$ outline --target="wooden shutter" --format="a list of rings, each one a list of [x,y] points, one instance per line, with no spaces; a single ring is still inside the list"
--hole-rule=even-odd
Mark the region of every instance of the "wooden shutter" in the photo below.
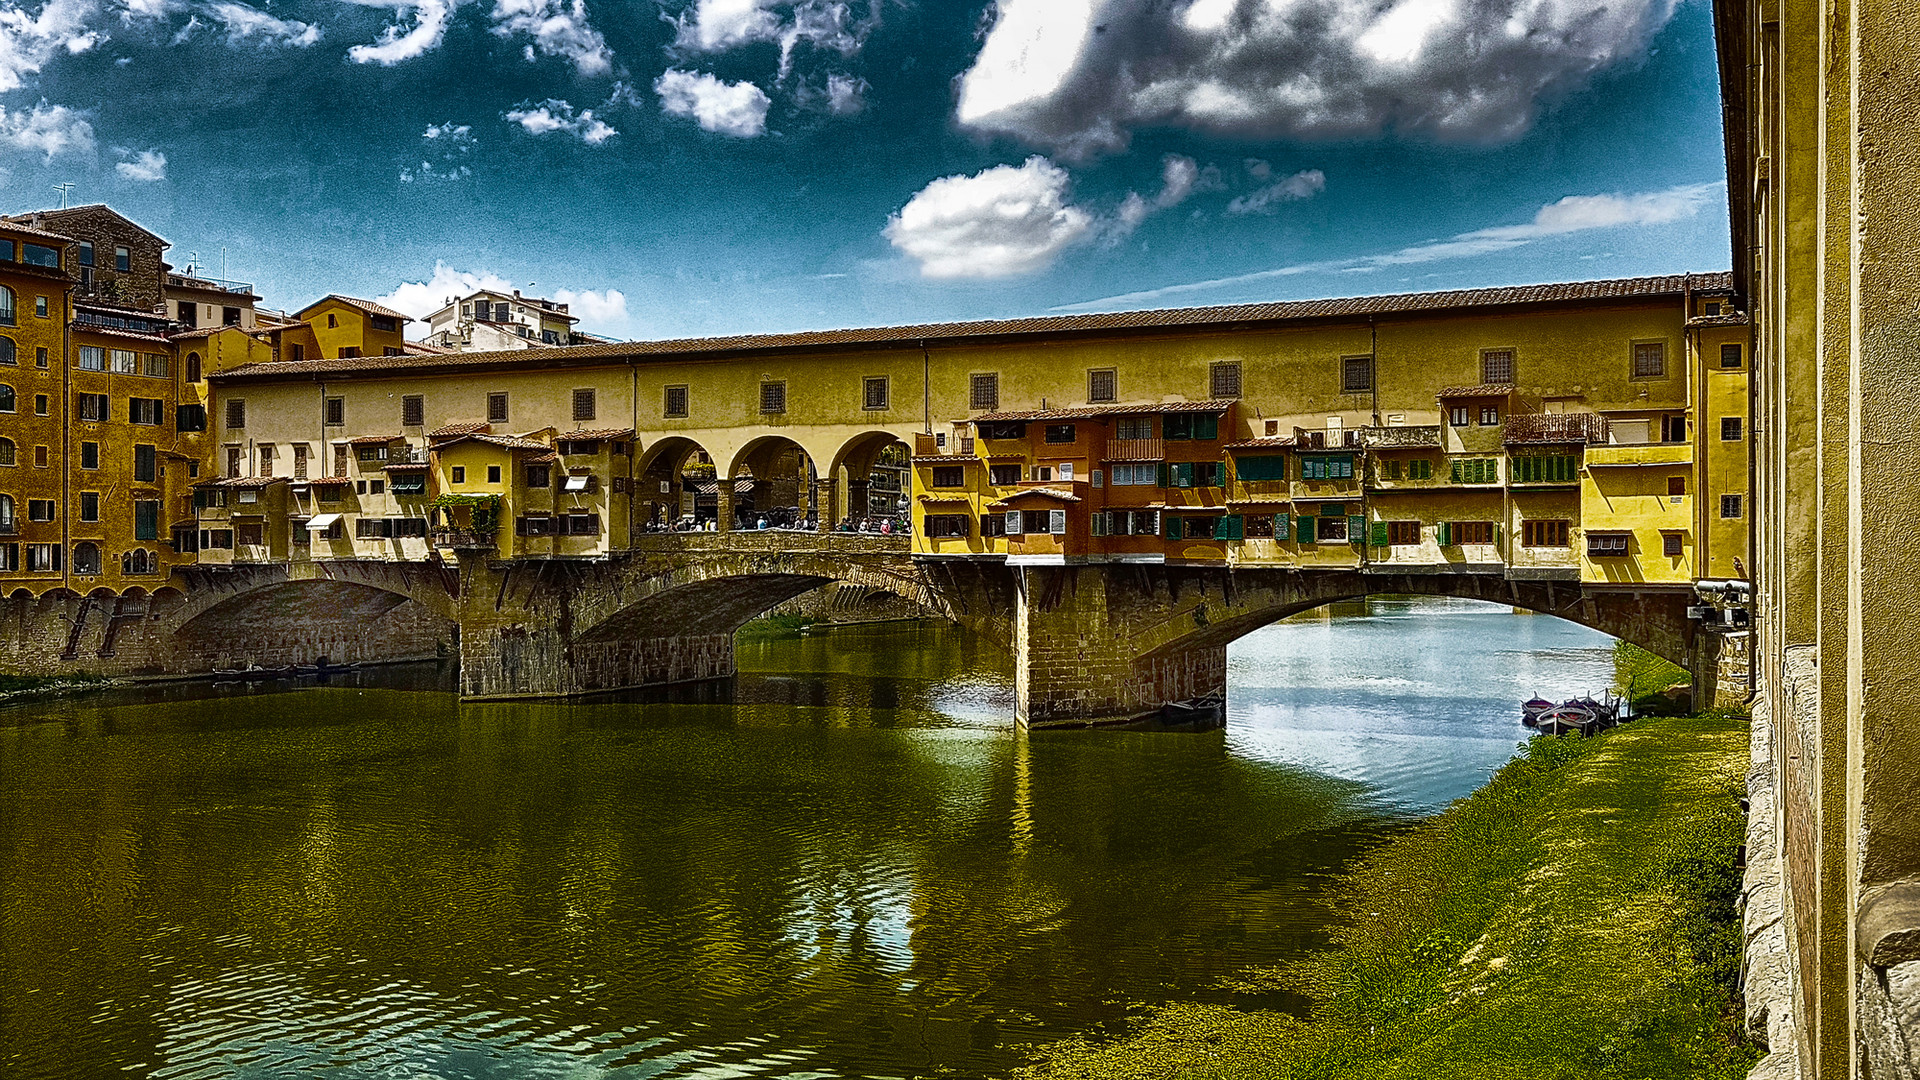
[[[1090,525],[1091,535],[1095,537],[1103,537],[1107,535],[1107,513],[1103,511],[1095,511],[1090,516]]]
[[[1244,518],[1239,515],[1229,515],[1222,519],[1221,526],[1216,535],[1218,539],[1236,541],[1245,539]]]
[[[1383,521],[1371,523],[1370,530],[1370,541],[1373,546],[1382,547],[1390,546],[1390,541],[1388,524]]]
[[[1275,515],[1275,525],[1274,538],[1278,541],[1286,541],[1292,539],[1292,516],[1286,512]]]
[[[1193,438],[1198,439],[1210,440],[1218,438],[1218,416],[1213,414],[1206,414],[1194,417],[1193,428]]]
[[[1182,519],[1174,515],[1167,515],[1164,519],[1166,540],[1179,540],[1183,539],[1182,530]]]
[[[1008,510],[1005,515],[1005,531],[1007,535],[1023,535],[1023,529],[1020,510]]]
[[[1438,529],[1438,545],[1444,547],[1453,546],[1452,530],[1450,522],[1439,522]]]
[[[1365,542],[1367,537],[1366,528],[1367,523],[1364,517],[1359,515],[1349,515],[1347,519],[1348,529],[1348,536],[1351,542],[1358,544]]]
[[[1066,531],[1066,511],[1062,509],[1049,510],[1049,532],[1054,535],[1064,535]]]
[[[1302,544],[1314,543],[1315,537],[1315,519],[1307,515],[1300,515],[1295,519],[1296,527],[1295,537],[1297,543]]]

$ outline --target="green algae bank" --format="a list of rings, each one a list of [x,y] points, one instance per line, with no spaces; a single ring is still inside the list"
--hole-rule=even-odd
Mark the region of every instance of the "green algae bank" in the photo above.
[[[1261,630],[1234,646],[1228,730],[1204,734],[1014,731],[1004,661],[952,629],[919,625],[742,642],[742,675],[724,696],[461,705],[436,669],[358,673],[328,684],[195,686],[25,702],[0,711],[0,1075],[11,1077],[879,1077],[1006,1076],[1052,1046],[1060,1068],[1139,1045],[1143,1025],[1306,1016],[1356,946],[1383,951],[1378,981],[1399,979],[1396,937],[1450,894],[1422,892],[1364,921],[1347,921],[1335,885],[1377,853],[1434,833],[1418,823],[1479,786],[1514,753],[1522,698],[1600,690],[1612,680],[1610,640],[1565,622],[1455,601],[1381,601]],[[1442,1000],[1500,1000],[1547,947],[1454,920],[1414,942],[1435,967],[1406,984],[1393,1031]],[[1570,876],[1584,864],[1575,803],[1523,815],[1563,821],[1563,832],[1492,846],[1491,876],[1561,842]],[[1636,924],[1645,914],[1624,886],[1612,896],[1541,894],[1580,906],[1595,926]],[[1588,1007],[1544,993],[1530,1007],[1543,1045]],[[1165,1057],[1140,1075],[1261,1075],[1198,1071]],[[1377,994],[1348,994],[1359,1017]]]

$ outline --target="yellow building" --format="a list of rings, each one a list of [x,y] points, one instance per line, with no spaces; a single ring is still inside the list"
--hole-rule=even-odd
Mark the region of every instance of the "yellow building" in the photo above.
[[[63,582],[68,558],[66,465],[65,332],[71,313],[71,285],[62,266],[73,242],[66,236],[22,224],[0,221],[0,588],[10,593],[21,586],[37,593]]]
[[[411,317],[370,301],[331,293],[296,313],[296,318],[306,325],[318,355],[309,357],[304,350],[289,350],[282,360],[318,358],[351,358],[363,356],[400,355],[405,351],[404,330]]]

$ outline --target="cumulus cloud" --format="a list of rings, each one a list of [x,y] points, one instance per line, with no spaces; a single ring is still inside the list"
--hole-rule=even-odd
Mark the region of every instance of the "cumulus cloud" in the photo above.
[[[481,290],[511,292],[518,286],[493,270],[461,270],[437,260],[432,273],[426,281],[404,282],[385,295],[375,298],[375,302],[393,308],[419,321],[450,302]],[[552,300],[569,305],[570,313],[579,318],[583,329],[617,333],[629,320],[626,296],[615,288],[602,291],[560,289],[551,294]],[[429,331],[422,320],[411,327],[416,336],[424,337]]]
[[[385,28],[376,43],[355,45],[348,50],[348,58],[354,62],[392,66],[417,57],[438,47],[443,40],[448,26],[460,0],[352,0],[365,6],[384,7],[394,10],[399,21]]]
[[[834,115],[851,115],[862,111],[865,106],[864,95],[870,87],[865,79],[839,73],[833,73],[828,76],[826,91],[827,110]]]
[[[284,45],[299,48],[309,47],[320,39],[321,32],[318,26],[296,20],[282,20],[250,6],[232,2],[219,2],[208,5],[207,12],[226,26],[229,42],[235,44],[254,39],[263,45]]]
[[[619,132],[596,116],[592,109],[583,109],[576,115],[572,105],[564,100],[548,99],[539,105],[527,104],[503,114],[503,119],[519,124],[531,135],[540,135],[557,132],[573,136],[590,145],[600,145]]]
[[[524,33],[533,40],[526,47],[526,58],[531,61],[536,53],[559,57],[572,61],[581,75],[600,75],[611,70],[612,55],[601,33],[589,23],[584,0],[497,0],[491,16],[495,24],[492,32],[502,38]]]
[[[28,109],[9,110],[0,105],[0,143],[18,150],[43,154],[46,161],[63,154],[91,153],[96,146],[93,128],[83,113],[63,105],[50,105],[44,100]]]
[[[1168,298],[1308,273],[1365,271],[1500,253],[1545,239],[1597,229],[1658,226],[1692,218],[1723,195],[1725,182],[1708,182],[1634,194],[1570,195],[1541,207],[1529,222],[1475,230],[1374,255],[1297,264],[1232,277],[1181,284],[1062,306],[1056,310],[1115,307],[1162,301]]]
[[[48,0],[35,13],[17,5],[0,6],[0,92],[19,89],[26,77],[37,73],[50,61],[60,55],[76,55],[88,51],[104,39],[98,31],[87,26],[95,10],[91,0]]]
[[[1276,204],[1309,199],[1325,190],[1326,183],[1324,173],[1316,168],[1298,172],[1281,180],[1264,186],[1250,193],[1234,198],[1227,206],[1227,213],[1239,215],[1270,212]]]
[[[1193,158],[1170,153],[1162,159],[1162,189],[1151,201],[1131,190],[1122,203],[1109,230],[1109,242],[1116,242],[1131,234],[1141,223],[1154,214],[1179,205],[1198,190],[1220,187],[1217,170],[1202,170]]]
[[[677,28],[675,48],[686,53],[715,53],[757,42],[777,42],[780,47],[779,78],[784,79],[791,70],[795,52],[800,46],[833,51],[848,57],[858,52],[878,19],[871,3],[864,18],[854,18],[850,4],[839,0],[700,0],[674,20]]]
[[[167,159],[164,153],[157,150],[144,150],[136,153],[125,148],[118,148],[119,153],[130,156],[116,164],[116,171],[122,178],[136,182],[156,182],[165,180]]]
[[[450,121],[427,126],[422,136],[426,154],[417,167],[407,167],[400,169],[399,180],[403,183],[447,181],[457,181],[469,177],[472,171],[466,160],[477,144],[470,125],[457,125]]]
[[[743,138],[757,137],[763,133],[770,100],[764,91],[751,82],[727,83],[710,74],[668,69],[653,84],[665,114],[693,118],[703,130]]]
[[[1175,126],[1248,137],[1354,137],[1390,130],[1447,141],[1496,142],[1515,138],[1530,128],[1541,101],[1578,86],[1593,72],[1640,53],[1672,14],[1674,0],[1193,0],[997,0],[996,17],[972,66],[959,80],[958,121],[978,132],[1012,135],[1074,159],[1117,150],[1142,126]]]
[[[949,176],[932,181],[890,219],[882,232],[893,246],[919,263],[922,276],[930,278],[1000,278],[1035,272],[1049,267],[1065,250],[1092,237],[1096,228],[1095,216],[1069,203],[1069,178],[1065,170],[1037,154],[1019,166],[1001,165],[974,174]]]

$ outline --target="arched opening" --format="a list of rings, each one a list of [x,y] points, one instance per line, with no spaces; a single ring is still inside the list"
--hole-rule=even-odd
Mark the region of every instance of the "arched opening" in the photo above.
[[[10,495],[0,494],[0,534],[12,534],[17,532],[14,501]],[[10,441],[6,446],[11,447]]]
[[[673,436],[658,440],[646,449],[636,472],[633,515],[635,532],[687,531],[709,528],[716,518],[716,467],[711,456],[699,443],[683,437]]]
[[[74,574],[95,575],[101,572],[101,554],[98,545],[91,541],[80,541],[73,546],[72,567]]]
[[[835,498],[835,530],[906,535],[912,529],[911,484],[911,450],[899,436],[885,430],[857,434],[839,449],[828,475],[834,480]]]
[[[186,359],[185,372],[185,381],[189,383],[198,383],[201,379],[201,358],[197,352],[189,352]]]
[[[815,508],[819,477],[813,460],[799,444],[783,436],[769,435],[754,439],[739,451],[730,466],[728,479],[731,490],[732,528],[744,530],[779,529],[810,529],[819,518]]]
[[[454,623],[443,613],[407,595],[358,582],[333,578],[282,582],[233,594],[192,616],[175,630],[181,663],[188,669],[271,667],[312,663],[323,657],[332,663],[381,662],[426,658],[444,653],[451,645]]]
[[[13,440],[5,438],[0,438],[0,466],[13,466],[17,464],[17,447]]]
[[[159,568],[159,561],[156,553],[145,549],[136,548],[123,553],[121,558],[123,575],[130,576],[156,574]]]

